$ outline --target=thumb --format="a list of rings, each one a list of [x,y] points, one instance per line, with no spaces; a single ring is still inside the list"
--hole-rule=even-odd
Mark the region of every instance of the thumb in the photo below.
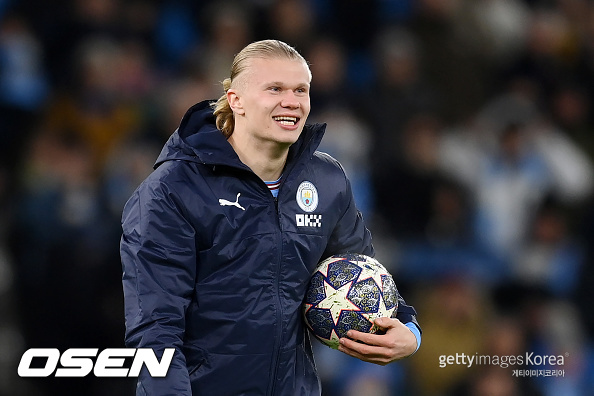
[[[377,318],[374,322],[374,324],[384,331],[395,326],[398,320],[399,319],[394,319],[386,317],[379,317],[381,318]]]

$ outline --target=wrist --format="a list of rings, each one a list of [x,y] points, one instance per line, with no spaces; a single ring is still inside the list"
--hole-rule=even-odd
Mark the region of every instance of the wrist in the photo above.
[[[412,322],[409,322],[404,325],[413,333],[416,341],[416,345],[414,350],[411,354],[411,355],[415,353],[419,348],[421,344],[421,334],[417,326]]]

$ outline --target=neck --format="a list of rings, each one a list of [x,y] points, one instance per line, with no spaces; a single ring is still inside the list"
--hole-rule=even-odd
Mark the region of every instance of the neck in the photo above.
[[[253,172],[264,181],[276,181],[281,175],[285,165],[290,145],[280,145],[275,142],[255,140],[255,139],[246,139],[243,135],[234,133],[229,137],[228,141],[234,149],[241,161],[252,169]]]

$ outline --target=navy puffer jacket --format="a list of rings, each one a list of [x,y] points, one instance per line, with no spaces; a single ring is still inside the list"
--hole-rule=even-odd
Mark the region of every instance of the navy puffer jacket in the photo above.
[[[166,378],[151,378],[143,369],[137,385],[137,395],[319,395],[321,391],[307,332],[301,318],[301,306],[310,275],[320,260],[333,254],[350,251],[373,256],[371,237],[354,202],[349,182],[338,162],[328,155],[315,151],[321,140],[326,125],[306,125],[299,139],[291,148],[277,199],[273,197],[265,183],[241,162],[220,131],[216,129],[211,106],[205,101],[190,108],[176,131],[163,148],[152,173],[134,193],[123,210],[121,249],[126,322],[126,346],[131,347],[151,347],[160,355],[166,346],[177,348]],[[399,318],[405,323],[414,319],[403,303]]]

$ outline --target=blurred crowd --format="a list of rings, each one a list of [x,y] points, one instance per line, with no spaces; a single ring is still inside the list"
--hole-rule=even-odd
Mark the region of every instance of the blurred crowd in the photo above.
[[[0,395],[128,395],[133,393],[134,379],[19,379],[15,369],[26,348],[123,347],[124,324],[119,254],[120,216],[124,202],[151,169],[158,152],[189,106],[201,100],[219,98],[234,54],[253,39],[278,38],[296,47],[312,65],[311,121],[329,123],[321,149],[340,159],[352,180],[357,202],[372,232],[378,257],[391,271],[402,294],[417,308],[424,333],[422,346],[413,358],[383,367],[363,363],[315,343],[316,359],[326,396],[467,396],[577,396],[594,394],[594,4],[587,0],[249,0],[243,1],[145,0],[0,0],[0,348]],[[439,366],[440,355],[466,355],[518,356],[528,352],[565,357],[561,367]],[[516,376],[512,369],[563,369],[563,376]]]

